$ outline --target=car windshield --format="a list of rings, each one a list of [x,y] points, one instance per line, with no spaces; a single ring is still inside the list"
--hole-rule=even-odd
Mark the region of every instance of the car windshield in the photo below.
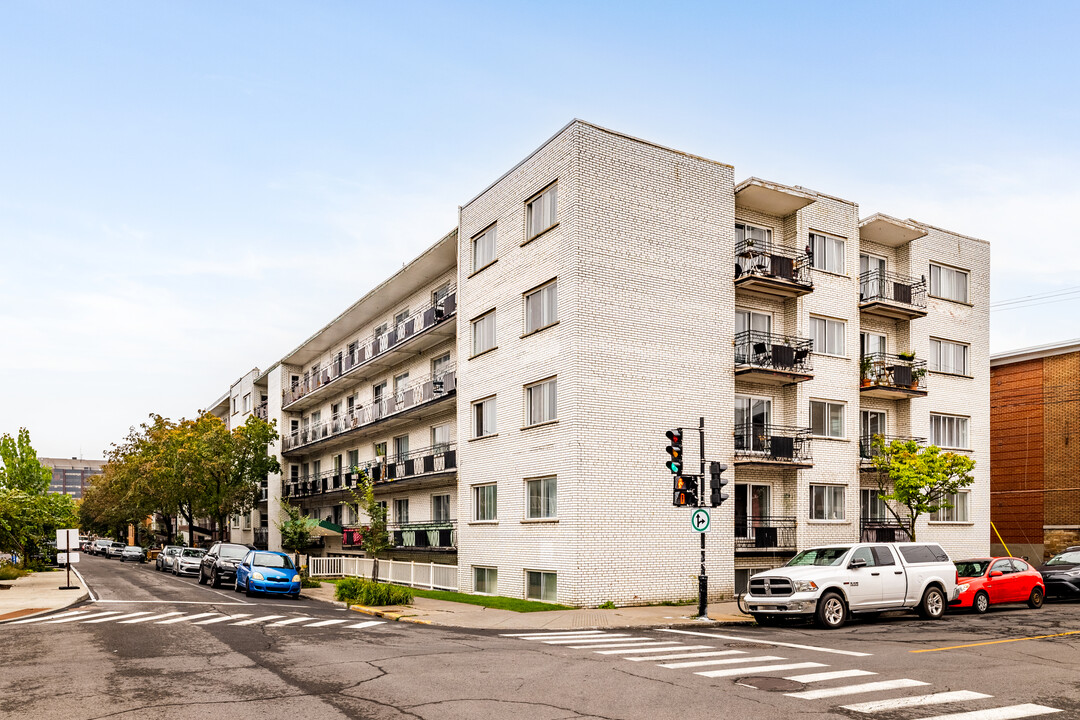
[[[1047,562],[1046,564],[1051,566],[1056,565],[1067,565],[1080,564],[1080,552],[1067,552],[1056,556]]]
[[[179,553],[181,549],[177,548],[167,548],[165,552],[166,555],[175,555]]]
[[[261,567],[276,568],[293,569],[293,562],[287,557],[271,553],[256,553],[252,560],[252,565]]]
[[[117,548],[122,548],[126,546],[123,543],[115,542],[113,544],[112,542],[112,547]]]
[[[990,562],[989,560],[972,560],[956,562],[957,574],[962,577],[978,577],[984,575]]]
[[[220,557],[228,559],[241,559],[249,552],[248,548],[241,546],[221,546],[219,553]]]
[[[844,557],[850,549],[850,547],[828,547],[807,550],[798,554],[785,564],[788,566],[831,566],[840,565]]]
[[[206,550],[198,549],[187,548],[182,550],[182,557],[193,558],[199,558],[205,555]]]

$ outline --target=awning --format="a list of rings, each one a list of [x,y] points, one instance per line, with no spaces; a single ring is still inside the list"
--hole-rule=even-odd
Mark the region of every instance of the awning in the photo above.
[[[307,518],[308,531],[311,536],[317,537],[342,536],[342,527],[325,520],[321,521],[313,518]]]

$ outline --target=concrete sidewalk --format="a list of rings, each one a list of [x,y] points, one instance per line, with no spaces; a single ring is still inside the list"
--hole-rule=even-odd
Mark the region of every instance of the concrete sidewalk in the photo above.
[[[71,586],[77,586],[77,590],[60,590],[59,587],[66,585],[67,572],[62,570],[32,573],[19,579],[0,581],[0,586],[11,586],[6,589],[0,588],[0,622],[33,616],[62,609],[89,598],[89,593],[74,572],[71,573]]]
[[[617,628],[678,625],[707,625],[713,623],[733,624],[754,623],[753,618],[739,612],[735,602],[712,603],[708,608],[709,621],[703,621],[691,616],[696,613],[696,605],[672,606],[643,606],[608,609],[573,609],[522,613],[468,604],[416,597],[410,606],[367,607],[355,605],[349,609],[373,616],[406,622],[475,629],[520,630],[569,630],[603,628]],[[313,599],[334,603],[334,584],[325,582],[320,588],[304,589],[302,594]]]

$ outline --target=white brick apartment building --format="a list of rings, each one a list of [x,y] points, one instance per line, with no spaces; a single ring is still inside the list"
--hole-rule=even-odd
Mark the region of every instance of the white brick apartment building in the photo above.
[[[731,500],[715,510],[706,545],[711,594],[722,597],[740,589],[754,570],[780,564],[798,548],[829,541],[892,537],[864,468],[869,434],[918,438],[973,455],[976,481],[951,510],[920,522],[919,538],[939,540],[953,554],[986,553],[989,542],[989,244],[917,222],[876,214],[861,220],[857,204],[817,192],[751,178],[736,184],[732,166],[665,148],[575,120],[459,210],[459,227],[263,374],[270,417],[279,419],[284,477],[269,482],[270,544],[275,546],[275,493],[295,497],[317,517],[348,525],[336,486],[353,464],[395,468],[378,485],[397,527],[398,555],[457,562],[459,589],[585,605],[686,599],[695,595],[699,545],[686,509],[672,507],[664,431],[684,426],[694,468],[697,417],[706,417],[708,459],[728,463]],[[395,342],[356,360],[395,327]],[[428,384],[442,372],[438,394]],[[438,323],[423,319],[437,307]]]

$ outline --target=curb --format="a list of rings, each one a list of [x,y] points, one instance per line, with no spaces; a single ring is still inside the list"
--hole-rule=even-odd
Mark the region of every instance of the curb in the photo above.
[[[81,602],[86,601],[90,596],[88,590],[87,592],[84,587],[84,591],[80,596],[61,606],[50,608],[34,613],[20,616],[3,621],[0,621],[0,625],[8,624],[17,620],[25,620],[41,616],[63,610]]]
[[[417,624],[430,625],[434,624],[429,621],[414,617],[408,616],[403,613],[397,613],[360,605],[352,605],[347,608],[356,612],[393,621],[405,622]]]

